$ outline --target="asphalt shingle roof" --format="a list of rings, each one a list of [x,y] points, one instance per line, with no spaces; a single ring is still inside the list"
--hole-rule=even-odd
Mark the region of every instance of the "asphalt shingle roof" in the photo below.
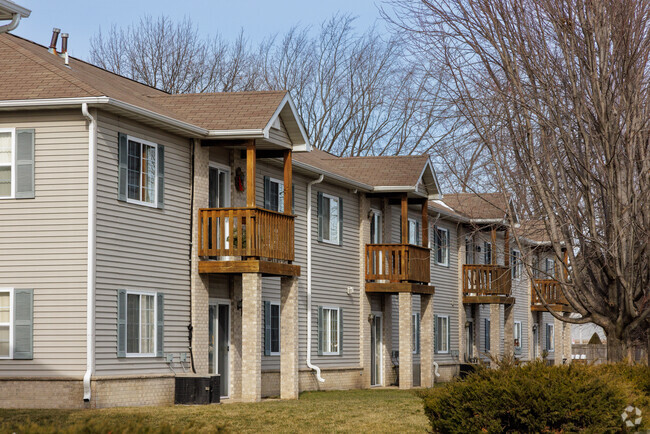
[[[472,219],[501,219],[505,218],[508,209],[506,199],[502,193],[459,193],[455,194],[444,194],[443,202],[460,214]]]

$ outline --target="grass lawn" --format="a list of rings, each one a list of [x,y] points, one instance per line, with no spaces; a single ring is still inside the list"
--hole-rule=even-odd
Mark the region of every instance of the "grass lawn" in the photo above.
[[[320,392],[308,392],[301,394],[298,401],[268,401],[251,404],[236,403],[223,405],[119,408],[95,410],[8,410],[0,409],[0,433],[36,432],[40,433],[61,432],[101,432],[105,433],[138,432],[166,432],[170,433],[191,431],[212,432],[218,431],[233,432],[422,432],[428,431],[428,422],[424,414],[422,401],[412,391],[388,390],[363,390]]]

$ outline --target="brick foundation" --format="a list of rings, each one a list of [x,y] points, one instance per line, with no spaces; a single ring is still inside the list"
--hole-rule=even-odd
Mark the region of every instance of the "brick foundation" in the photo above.
[[[174,404],[175,386],[175,379],[173,375],[164,375],[166,376],[130,377],[120,377],[100,379],[92,381],[92,389],[91,408],[101,408],[123,406],[168,406]]]
[[[314,372],[310,370],[301,370],[299,374],[299,386],[301,392],[306,391],[344,390],[353,389],[358,389],[362,388],[364,383],[363,378],[363,372],[362,368],[343,368],[341,369],[322,369],[321,374],[326,381],[323,383],[318,382]]]
[[[64,379],[55,378],[51,379],[0,379],[0,408],[7,408],[84,408],[88,406],[83,400],[83,384],[81,379]]]

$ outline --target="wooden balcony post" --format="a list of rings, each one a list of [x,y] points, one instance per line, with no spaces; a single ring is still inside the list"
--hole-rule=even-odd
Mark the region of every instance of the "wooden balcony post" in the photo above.
[[[428,200],[424,200],[422,204],[422,246],[426,248],[429,244],[429,236],[428,213]]]
[[[403,193],[401,199],[401,243],[406,244],[408,243],[408,197],[407,193]]]
[[[247,207],[256,207],[255,203],[256,201],[255,197],[256,175],[256,149],[254,140],[250,140],[247,144],[246,151],[247,168],[246,179],[246,189]]]
[[[492,251],[491,254],[491,264],[493,265],[497,265],[497,261],[496,248],[497,244],[496,227],[492,227],[491,232]]]
[[[285,150],[284,153],[284,214],[292,214],[292,198],[293,194],[292,189],[292,150]]]
[[[566,248],[563,253],[563,275],[565,280],[567,280],[568,276],[568,251]],[[553,277],[557,277],[557,274],[556,276]]]

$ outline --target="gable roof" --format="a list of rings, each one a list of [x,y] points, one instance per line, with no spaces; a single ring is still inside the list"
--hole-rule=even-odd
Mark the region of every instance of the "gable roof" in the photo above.
[[[456,194],[445,194],[444,199],[444,203],[451,207],[455,211],[477,222],[484,220],[488,220],[501,221],[507,219],[508,201],[502,193],[458,193]]]
[[[2,76],[0,83],[0,107],[14,107],[25,101],[35,107],[37,102],[52,105],[71,103],[91,98],[88,102],[94,104],[111,104],[123,110],[139,112],[141,116],[161,117],[160,122],[177,123],[179,128],[184,127],[195,135],[208,137],[249,138],[269,138],[269,130],[276,119],[281,116],[293,143],[309,150],[310,144],[300,119],[287,91],[191,94],[173,95],[71,57],[67,66],[59,56],[52,54],[43,46],[10,34],[0,34],[0,69]]]
[[[550,244],[550,238],[546,226],[545,222],[542,220],[529,220],[521,222],[518,229],[520,236],[533,243],[543,245]]]

